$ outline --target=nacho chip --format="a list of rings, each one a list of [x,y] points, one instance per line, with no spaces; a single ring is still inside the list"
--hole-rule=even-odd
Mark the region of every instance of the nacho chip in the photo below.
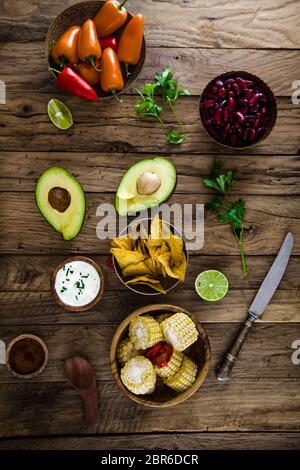
[[[140,276],[135,278],[134,278],[126,282],[126,284],[132,285],[137,284],[147,285],[151,288],[158,291],[158,292],[163,293],[165,294],[166,292],[162,286],[159,280],[151,278],[147,276]]]
[[[183,258],[181,263],[177,266],[175,266],[172,268],[174,273],[178,279],[182,282],[184,282],[185,278],[186,270],[186,258],[185,254],[183,254]]]
[[[182,261],[184,253],[183,250],[183,242],[182,238],[172,234],[170,238],[170,239],[167,240],[167,243],[170,249],[171,253],[171,263],[177,265],[179,265]]]
[[[112,247],[129,250],[132,250],[132,239],[131,239],[128,234],[127,236],[122,236],[114,238],[111,243]]]
[[[144,261],[141,261],[140,263],[128,265],[124,270],[123,268],[122,273],[124,277],[132,276],[151,275],[152,275],[152,271],[148,268]]]
[[[111,248],[110,251],[112,253],[116,260],[121,270],[125,269],[128,266],[132,264],[136,264],[145,259],[145,256],[140,253],[133,251],[117,248]]]

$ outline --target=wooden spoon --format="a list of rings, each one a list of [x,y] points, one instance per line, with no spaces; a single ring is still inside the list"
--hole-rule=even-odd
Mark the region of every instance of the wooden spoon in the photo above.
[[[95,375],[90,363],[85,359],[79,356],[76,356],[66,359],[64,369],[67,377],[72,386],[79,392],[83,400],[85,409],[85,419],[87,423],[92,424],[97,420],[99,412],[98,407],[98,399]]]

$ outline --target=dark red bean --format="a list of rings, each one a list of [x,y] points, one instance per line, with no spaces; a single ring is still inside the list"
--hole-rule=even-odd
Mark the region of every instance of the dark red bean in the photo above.
[[[256,135],[256,130],[253,128],[250,129],[249,140],[253,141],[251,140],[255,140],[254,139]]]
[[[244,141],[248,141],[249,139],[250,133],[250,129],[248,128],[247,127],[244,131],[243,135],[243,139]]]
[[[245,118],[245,122],[254,122],[256,118],[254,115],[246,115]]]
[[[242,113],[242,114],[246,115],[248,112],[248,107],[244,106],[246,107],[241,107],[240,110]]]
[[[250,86],[250,87],[254,85],[254,82],[251,80],[245,80],[246,86]]]
[[[233,91],[234,91],[237,96],[240,95],[241,91],[239,85],[236,83],[235,82],[232,86]]]
[[[230,140],[232,145],[235,146],[237,143],[237,136],[236,134],[232,134],[231,138]]]
[[[261,119],[257,119],[254,124],[254,127],[257,128],[261,127],[262,123],[263,125],[263,120]]]
[[[228,96],[232,98],[236,97],[235,96],[235,93],[233,91],[229,91]]]
[[[251,106],[251,107],[255,105],[262,95],[261,93],[255,93],[249,100],[249,106]]]
[[[225,88],[226,87],[220,87],[218,93],[218,94],[221,98],[225,98],[227,96],[227,92]]]
[[[229,113],[227,108],[223,109],[223,118],[224,122],[227,122],[229,118]]]
[[[234,98],[230,97],[229,96],[228,103],[228,107],[229,109],[233,109],[235,106],[235,102]]]
[[[204,100],[204,103],[203,104],[205,109],[206,109],[215,105],[215,102],[212,100]]]
[[[219,80],[216,80],[215,85],[217,85],[219,87],[223,87],[224,85],[223,81],[221,79],[217,79]]]
[[[235,114],[236,118],[237,118],[238,122],[243,123],[245,119],[245,116],[239,111],[238,110]]]
[[[211,88],[211,90],[210,90],[212,94],[216,95],[218,92],[218,87],[215,85],[214,84]]]
[[[212,124],[212,120],[211,119],[207,119],[203,121],[204,125],[209,126]]]
[[[229,132],[227,131],[229,131],[231,126],[230,123],[228,123],[225,125],[224,132],[227,133]]]
[[[220,104],[220,107],[223,108],[227,105],[227,100],[223,100]]]
[[[255,90],[251,89],[247,89],[246,91],[245,89],[245,98],[248,99],[255,93]]]
[[[242,106],[248,106],[248,100],[245,98],[240,98],[238,101],[238,103]]]
[[[232,83],[235,83],[235,80],[231,78],[227,79],[225,82],[225,86],[228,88],[232,88],[230,87],[234,84]]]
[[[218,124],[222,123],[221,122],[222,110],[220,107],[219,109],[217,109],[214,115],[214,121]]]
[[[260,138],[265,134],[266,130],[266,128],[265,127],[261,127],[257,130],[256,135],[257,136],[255,137]]]
[[[266,106],[264,106],[261,108],[261,112],[264,114],[267,114],[267,110]]]
[[[242,78],[240,77],[236,77],[236,82],[239,86],[240,87],[243,89],[244,89],[246,85],[246,81]]]

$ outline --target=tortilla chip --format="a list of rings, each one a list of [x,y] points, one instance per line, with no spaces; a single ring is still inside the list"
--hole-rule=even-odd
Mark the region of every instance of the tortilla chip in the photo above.
[[[176,266],[180,264],[182,261],[184,253],[183,250],[183,239],[175,235],[171,235],[171,237],[167,242],[171,252],[171,263],[176,265]]]
[[[158,214],[154,217],[154,218],[151,224],[150,231],[150,236],[151,240],[161,240],[162,238],[162,230],[161,221]]]
[[[136,264],[145,259],[145,256],[140,253],[133,251],[117,248],[111,248],[110,251],[112,253],[116,260],[121,270],[125,269],[128,266],[132,264]]]
[[[146,285],[155,290],[156,290],[161,293],[166,293],[165,289],[162,286],[160,282],[156,279],[151,278],[146,276],[141,276],[134,278],[126,282],[126,284],[132,285],[135,284],[139,284]]]
[[[172,269],[177,278],[182,282],[184,282],[186,273],[186,259],[185,254],[183,254],[183,258],[181,263],[178,266],[174,266]]]
[[[148,268],[144,261],[141,261],[140,263],[128,265],[124,270],[123,268],[122,273],[124,277],[133,276],[152,275],[152,271]]]
[[[144,262],[149,270],[151,271],[151,273],[155,275],[156,273],[156,266],[151,257],[149,257],[145,259]]]
[[[129,250],[132,250],[132,240],[128,235],[126,236],[122,236],[114,238],[111,243],[112,247]]]

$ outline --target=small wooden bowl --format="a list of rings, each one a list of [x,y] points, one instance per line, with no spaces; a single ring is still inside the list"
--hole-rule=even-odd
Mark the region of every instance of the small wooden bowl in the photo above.
[[[50,54],[52,48],[58,39],[67,29],[73,25],[81,26],[88,18],[93,19],[106,1],[84,1],[76,4],[62,11],[50,26],[46,38],[46,57],[50,67],[57,68],[57,65],[52,58]],[[116,95],[124,92],[129,89],[138,78],[143,68],[146,56],[146,44],[144,37],[141,54],[139,62],[135,65],[129,65],[128,69],[130,74],[126,76],[125,66],[121,64],[125,86],[123,90],[117,92]],[[133,15],[128,12],[128,16],[124,25],[114,33],[112,35],[119,39],[124,28],[133,17]],[[113,98],[114,95],[104,92],[98,85],[94,87],[99,97],[104,98]],[[57,73],[53,72],[54,77],[57,77]]]
[[[233,149],[244,149],[258,144],[265,140],[270,134],[275,125],[277,117],[277,104],[276,99],[272,91],[268,85],[261,79],[255,75],[248,72],[242,71],[231,71],[222,74],[216,77],[207,84],[202,93],[200,100],[199,111],[202,124],[208,136],[217,144],[227,148]],[[254,139],[253,143],[249,143],[242,146],[234,146],[227,143],[221,142],[218,138],[217,134],[209,129],[204,123],[203,106],[203,102],[205,98],[211,87],[217,79],[225,80],[233,76],[239,76],[247,80],[251,80],[260,87],[260,88],[267,97],[270,108],[270,122],[265,133],[262,137],[256,140]]]
[[[132,400],[142,405],[155,408],[162,408],[174,406],[185,401],[195,393],[201,386],[205,379],[209,369],[211,358],[211,352],[209,340],[206,332],[203,327],[194,316],[184,308],[172,305],[164,304],[154,304],[136,310],[123,320],[117,329],[113,337],[110,352],[110,364],[114,378],[119,388]],[[178,312],[182,312],[189,316],[194,322],[199,333],[198,340],[186,350],[183,352],[197,363],[198,369],[196,380],[192,386],[184,392],[178,393],[165,385],[157,377],[156,390],[150,395],[136,395],[130,392],[123,384],[120,378],[120,365],[117,358],[117,352],[119,344],[124,338],[128,336],[128,329],[130,321],[138,316],[148,314],[155,316],[164,313],[169,313],[174,314]]]
[[[120,281],[129,289],[138,294],[152,296],[163,295],[167,295],[154,290],[150,287],[146,285],[141,284],[137,284],[133,285],[126,284],[126,279],[123,275],[121,270],[114,256],[112,256],[113,263],[114,269]],[[178,279],[172,278],[167,276],[165,279],[162,275],[159,279],[166,293],[175,288],[181,281]],[[186,257],[186,270],[187,272],[189,259],[188,253],[186,248],[186,244],[183,236],[173,225],[168,223],[164,221],[164,223],[170,230],[174,234],[182,238],[183,242],[183,250]],[[130,227],[143,222],[147,221],[149,228],[151,223],[151,218],[145,218],[143,219],[133,220],[129,225],[122,230],[119,236],[125,235],[129,231]]]
[[[6,352],[6,364],[9,370],[14,376],[25,379],[29,379],[34,377],[40,374],[45,368],[48,362],[48,349],[45,343],[42,339],[37,336],[30,334],[23,334],[16,337],[12,340],[10,342],[7,347]],[[33,373],[24,375],[25,374],[20,374],[13,369],[12,368],[9,361],[11,350],[14,345],[19,341],[25,339],[31,339],[37,342],[42,346],[44,352],[45,358],[44,356],[44,361],[41,367]]]
[[[99,302],[103,295],[104,289],[104,274],[102,268],[90,258],[83,256],[72,256],[61,262],[56,268],[53,273],[51,277],[50,284],[51,290],[56,302],[66,310],[74,312],[81,312],[89,310],[93,308]],[[98,293],[96,297],[92,301],[85,305],[81,306],[71,306],[64,303],[58,295],[55,288],[55,284],[56,276],[59,270],[66,264],[75,261],[82,261],[91,264],[97,271],[100,277],[100,288]]]

